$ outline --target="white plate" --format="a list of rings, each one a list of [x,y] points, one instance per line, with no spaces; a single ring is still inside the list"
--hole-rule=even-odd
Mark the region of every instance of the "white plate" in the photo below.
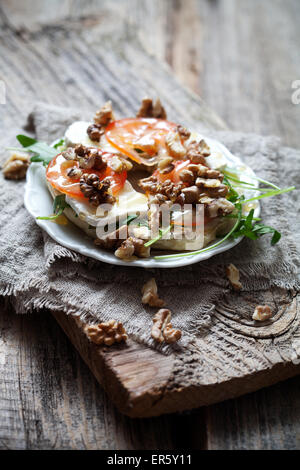
[[[176,258],[161,260],[156,260],[153,254],[150,258],[134,260],[130,262],[121,260],[115,257],[113,253],[103,250],[95,246],[92,239],[70,222],[66,225],[58,225],[57,223],[45,220],[37,220],[36,217],[53,213],[53,200],[47,188],[45,177],[45,169],[41,163],[32,163],[27,172],[27,179],[24,202],[27,210],[35,219],[37,224],[49,234],[55,241],[64,246],[81,254],[109,264],[128,266],[134,266],[148,268],[173,268],[193,264],[207,259],[215,255],[230,249],[239,243],[242,239],[242,237],[235,240],[227,240],[219,246],[207,252]],[[250,182],[258,186],[255,180],[251,180],[251,176],[255,175],[252,169],[247,166],[238,158],[232,155],[227,148],[215,140],[204,137],[210,147],[221,152],[225,158],[228,166],[235,167],[239,167],[243,174],[243,181]],[[244,194],[246,198],[256,195],[258,193],[245,190]],[[258,202],[254,212],[255,217],[259,217],[260,207]],[[159,252],[163,254],[168,254],[168,252]]]

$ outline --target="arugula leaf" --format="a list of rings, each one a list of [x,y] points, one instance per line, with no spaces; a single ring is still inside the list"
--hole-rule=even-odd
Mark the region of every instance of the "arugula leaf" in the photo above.
[[[271,241],[271,245],[274,246],[281,238],[281,233],[272,227],[261,224],[255,224],[253,228],[253,231],[260,236],[264,235],[265,234],[272,233],[273,235]]]
[[[144,153],[145,153],[142,149],[136,148],[134,148],[134,152],[135,150],[136,152],[141,154]]]
[[[42,162],[44,166],[47,166],[50,162],[58,153],[56,149],[47,145],[46,143],[38,141],[30,137],[23,135],[17,135],[17,139],[22,146],[28,151],[34,154],[31,158],[31,162]]]
[[[226,169],[222,171],[225,176],[231,180],[239,182],[240,180],[234,177],[238,177],[242,173],[235,169],[234,168],[226,167],[234,171],[228,171],[228,169]],[[268,181],[254,175],[249,175],[251,178],[275,189],[280,190],[280,188],[276,185]],[[246,183],[249,184],[251,183]]]
[[[235,190],[230,182],[226,176],[224,176],[223,183],[228,186],[229,190],[227,197],[227,198],[230,202],[234,203],[238,201],[240,197],[239,193]]]
[[[262,198],[275,196],[289,192],[296,189],[295,186],[291,186],[293,187],[290,187],[274,191],[272,190],[260,195],[243,201],[243,204],[246,203],[256,200],[262,199]]]
[[[60,139],[54,146],[53,144],[53,148],[58,149],[60,147],[65,145],[65,139],[64,138]]]
[[[37,141],[37,140],[28,136],[23,135],[19,134],[21,135],[17,135],[16,137],[20,144],[24,147],[28,147],[38,142]]]
[[[50,216],[41,217],[37,217],[38,220],[53,220],[57,219],[60,215],[62,215],[65,208],[70,207],[68,203],[65,200],[65,195],[60,195],[55,197],[53,205],[53,210],[54,214]]]
[[[254,209],[252,209],[246,217],[241,217],[240,223],[232,234],[232,238],[237,238],[241,236],[245,236],[253,240],[255,240],[265,234],[272,233],[273,235],[271,241],[271,245],[275,245],[281,238],[281,234],[277,230],[272,227],[261,224],[255,223],[253,226],[253,221],[256,219],[253,217],[254,213]]]

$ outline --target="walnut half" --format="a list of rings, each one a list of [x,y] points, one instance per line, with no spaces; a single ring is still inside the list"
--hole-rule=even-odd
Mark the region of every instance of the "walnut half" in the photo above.
[[[164,300],[160,299],[158,295],[157,289],[157,285],[155,279],[156,278],[152,278],[144,284],[142,288],[142,302],[143,304],[147,304],[152,307],[163,307],[165,304]]]
[[[121,322],[117,322],[117,321],[113,319],[106,322],[95,325],[85,325],[83,329],[85,333],[92,342],[98,345],[103,345],[110,346],[115,343],[119,343],[128,339],[126,332]]]
[[[182,145],[179,133],[177,132],[170,131],[167,135],[165,141],[166,146],[170,155],[175,159],[184,159],[185,156],[187,152],[186,148]]]
[[[240,281],[240,273],[238,269],[235,265],[231,263],[231,264],[226,267],[226,274],[231,285],[232,285],[233,289],[237,291],[241,290],[242,286],[241,282]]]
[[[177,342],[181,337],[181,331],[173,328],[172,324],[170,323],[171,317],[171,311],[167,309],[161,309],[153,316],[153,325],[151,335],[154,340],[159,343],[163,343],[164,341],[169,344]]]
[[[99,126],[106,126],[109,122],[114,120],[115,119],[112,107],[112,105],[111,101],[107,101],[96,113],[94,117],[94,123]]]
[[[23,153],[15,152],[10,157],[4,164],[2,168],[3,174],[6,179],[17,180],[25,179],[26,173],[30,163],[29,156]]]
[[[142,101],[140,108],[138,111],[136,115],[137,118],[149,118],[166,119],[167,115],[165,110],[160,101],[159,97],[154,104],[151,98],[145,97]]]
[[[141,258],[146,258],[150,256],[150,247],[145,247],[144,245],[145,241],[134,237],[129,237],[121,243],[121,244],[114,253],[116,257],[125,260],[131,260],[134,255]]]
[[[263,321],[267,320],[272,317],[272,313],[271,308],[267,305],[257,305],[253,314],[252,319],[258,321]]]

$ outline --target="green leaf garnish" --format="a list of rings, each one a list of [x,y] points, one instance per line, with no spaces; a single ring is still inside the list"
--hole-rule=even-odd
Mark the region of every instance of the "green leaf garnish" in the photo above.
[[[229,190],[227,197],[227,198],[230,202],[234,203],[239,200],[240,196],[238,192],[234,189],[232,185],[226,176],[224,176],[223,183],[228,186]]]
[[[53,148],[58,149],[60,147],[64,146],[65,144],[65,139],[63,138],[58,141],[60,142],[57,142],[54,146],[53,144]]]
[[[25,148],[25,150],[33,153],[34,154],[31,158],[31,162],[42,162],[44,166],[47,166],[50,162],[57,154],[57,150],[53,147],[49,146],[44,142],[40,142],[30,137],[23,135],[17,135],[17,139],[21,145]]]
[[[127,225],[128,225],[139,216],[135,214],[131,214],[133,215],[129,215],[125,221],[123,223]]]
[[[272,233],[273,235],[271,241],[271,245],[275,245],[281,238],[281,234],[277,230],[272,227],[261,224],[253,223],[254,219],[253,214],[254,216],[254,209],[252,209],[246,217],[242,217],[239,225],[236,229],[232,234],[233,238],[237,238],[241,236],[245,236],[253,240],[255,240],[265,234]]]
[[[163,229],[159,229],[159,235],[153,239],[152,239],[144,244],[145,247],[151,246],[152,245],[162,238],[163,236],[171,230],[172,226],[172,224],[171,223],[168,227],[162,230]]]
[[[182,253],[171,255],[156,256],[153,258],[158,259],[167,259],[171,258],[184,257],[198,254],[209,251],[212,249],[217,247],[226,241],[232,234],[238,226],[240,222],[240,220],[242,216],[242,211],[241,207],[239,207],[239,211],[237,215],[237,220],[235,224],[231,230],[219,241],[218,242],[203,249],[191,252],[186,253]]]
[[[54,214],[50,216],[41,217],[37,217],[38,220],[53,220],[57,219],[60,215],[62,215],[65,208],[70,207],[68,203],[65,200],[65,195],[60,195],[55,197],[53,205],[53,210]]]
[[[226,170],[223,170],[223,173],[227,178],[232,180],[233,181],[241,182],[238,178],[238,176],[243,173],[241,173],[230,168],[230,170],[234,170],[232,171]],[[275,189],[280,190],[280,188],[276,185],[268,181],[254,175],[249,175],[250,178],[260,182]],[[245,184],[249,184],[251,183],[247,183]]]
[[[270,197],[275,196],[289,192],[296,189],[295,186],[291,186],[293,187],[290,187],[274,191],[269,191],[266,193],[260,195],[243,201],[243,204],[253,201],[261,199],[266,197]]]

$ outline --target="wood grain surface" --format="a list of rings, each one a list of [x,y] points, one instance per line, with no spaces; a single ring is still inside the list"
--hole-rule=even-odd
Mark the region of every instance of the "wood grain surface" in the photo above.
[[[136,34],[147,49],[160,59],[166,60],[183,83],[201,95],[222,119],[215,118],[221,128],[224,120],[230,128],[267,134],[278,134],[287,145],[299,146],[300,107],[291,104],[291,82],[300,78],[299,43],[300,4],[295,0],[285,2],[284,8],[281,1],[208,1],[154,1],[127,0],[123,1],[29,1],[3,0],[0,9],[0,76],[7,84],[9,97],[4,116],[4,126],[20,126],[34,98],[57,104],[96,105],[101,97],[98,92],[95,65],[92,56],[87,57],[81,52],[93,47],[93,26],[104,28],[108,33],[115,31],[117,18],[128,28],[128,34]],[[238,399],[186,413],[147,419],[133,420],[118,413],[54,320],[46,312],[38,316],[16,316],[3,304],[0,317],[0,448],[113,449],[173,449],[177,448],[238,449],[299,448],[300,439],[299,377],[283,383]],[[82,51],[78,42],[71,51],[62,49],[70,32],[89,31]],[[72,55],[81,61],[82,77],[72,65]]]

